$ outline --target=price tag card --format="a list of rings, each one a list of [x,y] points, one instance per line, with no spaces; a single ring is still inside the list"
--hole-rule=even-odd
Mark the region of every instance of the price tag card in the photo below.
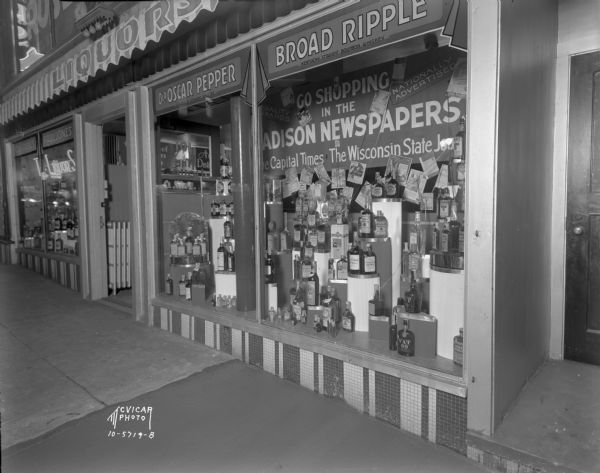
[[[331,186],[335,189],[339,189],[345,187],[346,181],[346,173],[344,169],[340,168],[333,168],[332,171],[332,181]]]
[[[312,183],[312,181],[314,173],[314,169],[309,166],[304,165],[302,168],[300,177],[300,181],[308,186]]]
[[[399,183],[405,183],[408,179],[411,168],[412,162],[412,158],[398,157],[397,160],[397,169],[396,167],[397,174],[397,178],[396,178]]]
[[[350,164],[350,166],[347,181],[356,184],[362,184],[363,182],[366,169],[366,165],[355,161]]]
[[[331,182],[331,179],[328,174],[325,168],[325,167],[322,163],[318,165],[317,165],[315,169],[317,175],[319,179],[320,180],[329,183]]]
[[[368,200],[371,194],[371,184],[367,182],[361,189],[355,200],[355,202],[359,205],[364,208],[366,208]]]
[[[420,202],[420,197],[417,191],[415,191],[411,189],[405,189],[403,195],[403,199],[410,202],[417,204],[421,203]]]
[[[391,93],[386,90],[380,90],[376,92],[370,108],[370,112],[373,112],[382,115],[386,112],[388,103]]]
[[[352,187],[348,187],[348,186],[343,188],[342,193],[349,203],[351,201],[354,193],[354,188]]]
[[[428,180],[429,179],[439,174],[439,170],[435,156],[431,155],[433,156],[424,159],[421,156],[419,159],[421,163],[424,174]]]
[[[444,188],[448,186],[448,165],[443,163],[438,174],[437,179],[434,188]]]
[[[426,211],[433,211],[434,205],[434,200],[433,193],[429,192],[424,192],[426,193],[422,193],[422,195],[421,210]]]

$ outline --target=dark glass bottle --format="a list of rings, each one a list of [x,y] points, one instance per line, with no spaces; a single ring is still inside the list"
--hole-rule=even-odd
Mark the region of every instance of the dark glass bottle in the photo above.
[[[165,287],[165,291],[167,295],[173,295],[173,280],[170,274],[168,274],[167,277]]]
[[[224,224],[223,223],[224,236],[227,240],[233,238],[233,224],[229,217],[226,217]]]
[[[186,236],[184,242],[185,250],[185,254],[189,256],[193,254],[193,251],[194,239],[192,235],[192,227],[188,227],[186,231]]]
[[[317,263],[313,262],[310,275],[305,281],[306,294],[307,306],[314,306],[319,305],[319,290],[320,288],[319,283],[319,279],[316,273],[316,264]]]
[[[389,178],[386,183],[385,186],[385,194],[387,198],[394,198],[399,197],[399,185],[395,178],[395,171],[392,171]]]
[[[380,297],[380,289],[377,283],[374,288],[374,294],[372,299],[368,303],[368,312],[369,316],[379,316],[383,315],[383,302]]]
[[[393,313],[392,314],[390,319],[389,336],[389,349],[392,350],[396,351],[397,349],[397,335],[398,337],[397,328],[397,314]]]
[[[275,275],[274,262],[270,251],[268,251],[265,260],[265,283],[267,284],[274,283],[275,281]]]
[[[406,312],[411,313],[419,313],[421,308],[421,299],[414,275],[414,273],[412,273],[409,291],[406,292],[406,297],[405,301]]]
[[[367,250],[363,253],[362,262],[363,260],[362,266],[364,274],[376,274],[377,272],[376,256],[370,244],[367,244]]]
[[[186,285],[185,274],[181,274],[180,280],[178,286],[179,291],[178,292],[180,297],[185,297],[186,293]]]
[[[465,123],[466,121],[464,116],[462,116],[459,122],[459,130],[455,136],[453,140],[453,161],[456,162],[465,161],[465,148],[466,144],[465,137],[466,136]]]
[[[362,273],[362,251],[360,247],[358,237],[358,233],[354,231],[353,243],[352,247],[348,251],[348,273],[352,275],[356,275]]]
[[[188,272],[188,274],[187,278],[185,282],[185,299],[191,302],[192,298],[191,292],[192,284],[192,272]]]
[[[359,219],[359,236],[362,238],[370,238],[373,236],[374,224],[374,216],[371,210],[371,203],[369,198],[367,198],[366,206],[361,212]]]
[[[221,240],[220,245],[217,251],[216,271],[225,271],[227,263],[226,258],[227,260],[227,254],[224,243],[224,239],[222,236]]]
[[[346,301],[346,308],[342,317],[342,328],[346,331],[350,332],[354,332],[355,328],[355,317],[351,309],[351,305],[350,301]]]
[[[404,318],[403,323],[403,330],[398,333],[397,349],[399,354],[403,356],[414,356],[415,352],[415,337],[413,332],[409,330],[408,325],[408,320]]]

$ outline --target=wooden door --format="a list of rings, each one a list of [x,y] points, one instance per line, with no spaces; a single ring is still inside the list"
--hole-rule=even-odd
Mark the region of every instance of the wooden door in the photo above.
[[[571,63],[570,102],[569,110],[568,175],[566,234],[566,290],[565,313],[565,358],[589,363],[600,364],[600,51],[573,57]]]

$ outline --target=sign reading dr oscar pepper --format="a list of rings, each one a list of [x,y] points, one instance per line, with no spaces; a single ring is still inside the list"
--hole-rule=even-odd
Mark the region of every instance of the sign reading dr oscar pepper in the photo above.
[[[241,87],[242,80],[241,61],[240,57],[235,57],[230,60],[195,72],[180,79],[174,83],[158,88],[155,93],[155,101],[156,109],[160,111],[165,108],[170,108],[171,105],[177,105],[195,102],[207,97],[214,97],[230,89],[237,87]]]

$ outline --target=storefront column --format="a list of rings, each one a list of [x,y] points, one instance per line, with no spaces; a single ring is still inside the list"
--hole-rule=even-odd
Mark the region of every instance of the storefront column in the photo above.
[[[241,311],[255,310],[256,306],[256,286],[254,234],[255,229],[254,206],[254,194],[252,148],[251,122],[252,118],[251,109],[238,95],[230,100],[232,139],[232,163],[234,180],[232,191],[235,208],[235,215],[234,236],[236,244],[236,265],[237,309]]]

